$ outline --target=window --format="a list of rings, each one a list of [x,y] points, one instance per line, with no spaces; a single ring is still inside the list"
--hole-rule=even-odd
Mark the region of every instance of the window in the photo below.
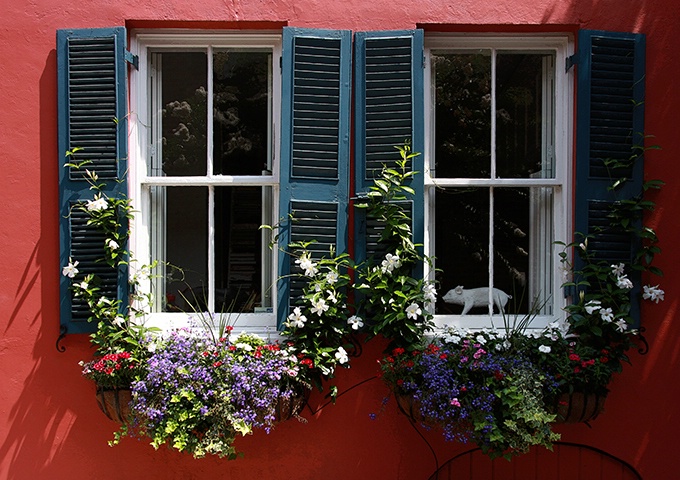
[[[281,35],[164,35],[143,33],[136,36],[132,47],[139,55],[139,71],[131,74],[131,110],[138,113],[132,120],[136,149],[131,164],[133,199],[139,211],[135,219],[133,249],[136,258],[158,260],[158,274],[145,285],[154,295],[152,320],[176,326],[187,319],[184,312],[237,312],[239,327],[261,332],[276,325],[274,314],[274,283],[276,278],[274,253],[269,248],[268,232],[259,228],[263,224],[274,224],[279,178],[276,144],[280,97],[280,78],[277,68],[281,52]]]
[[[267,250],[268,239],[254,227],[281,222],[279,245],[314,239],[314,255],[347,251],[350,244],[358,262],[374,251],[375,227],[355,209],[353,226],[348,225],[350,203],[365,194],[379,165],[397,154],[393,147],[407,139],[420,156],[413,159],[415,197],[410,204],[414,238],[436,262],[441,295],[454,288],[496,288],[512,296],[505,307],[509,314],[525,315],[537,300],[539,324],[557,317],[564,302],[555,240],[570,240],[573,231],[590,232],[602,227],[604,206],[613,201],[603,160],[626,157],[642,137],[644,94],[644,35],[581,30],[575,55],[568,35],[488,36],[424,34],[423,30],[358,32],[284,28],[282,34],[139,32],[131,36],[131,52],[126,52],[127,30],[118,27],[103,29],[61,30],[56,34],[59,105],[59,153],[81,147],[74,160],[87,159],[111,189],[109,193],[128,192],[139,212],[133,226],[133,252],[142,261],[157,257],[168,264],[163,275],[144,286],[158,297],[152,317],[168,327],[187,316],[176,311],[197,308],[218,312],[230,306],[243,311],[238,323],[260,333],[283,322],[299,287],[288,279],[293,267],[290,256]],[[60,167],[60,264],[78,260],[81,272],[98,274],[106,294],[127,302],[127,267],[112,271],[96,261],[103,242],[73,210],[73,205],[93,197],[80,173]],[[462,315],[464,306],[440,300],[436,306],[436,322],[475,327],[501,322],[487,289],[485,299]],[[73,333],[91,331],[87,308],[69,294],[69,278],[61,277],[61,329]],[[603,259],[614,262],[631,251],[627,235],[609,235],[597,246]],[[640,163],[622,188],[639,191],[643,169]],[[349,174],[354,169],[354,192],[349,189]],[[572,117],[575,85],[577,110]]]
[[[567,188],[571,162],[569,143],[564,136],[570,115],[571,93],[569,75],[555,68],[565,62],[569,43],[567,37],[519,38],[427,37],[429,92],[428,145],[426,163],[426,216],[425,225],[427,253],[435,258],[436,276],[440,286],[440,296],[435,308],[437,324],[452,323],[468,327],[488,326],[491,310],[498,315],[491,320],[497,327],[503,325],[499,305],[508,316],[536,313],[546,321],[564,304],[558,289],[562,283],[555,241],[566,239],[569,215],[563,196]]]

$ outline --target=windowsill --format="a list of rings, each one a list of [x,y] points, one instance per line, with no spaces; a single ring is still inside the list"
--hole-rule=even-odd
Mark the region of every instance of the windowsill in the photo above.
[[[269,342],[285,339],[277,329],[276,319],[274,313],[237,313],[231,314],[225,324],[232,326],[234,336],[243,333],[256,335]],[[180,312],[176,313],[166,312],[161,313],[153,313],[145,316],[143,322],[145,327],[151,327],[158,328],[163,332],[168,332],[174,330],[185,328],[192,328],[196,329],[201,327],[201,322],[200,315],[204,318],[208,318],[209,313],[190,313]],[[213,326],[212,331],[217,332],[217,326]]]

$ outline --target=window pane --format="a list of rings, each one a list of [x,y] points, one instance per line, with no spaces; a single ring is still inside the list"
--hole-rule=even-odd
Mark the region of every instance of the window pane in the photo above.
[[[153,257],[162,262],[166,274],[157,279],[156,287],[166,301],[159,307],[164,311],[207,311],[210,305],[208,265],[210,238],[210,227],[208,219],[209,187],[154,187],[154,211],[158,217],[164,217],[164,222],[157,218],[152,241],[154,247]],[[214,227],[215,265],[214,312],[253,312],[258,307],[271,307],[271,292],[267,292],[263,299],[263,270],[269,271],[270,267],[263,269],[263,249],[262,234],[259,228],[263,221],[263,195],[268,195],[265,200],[269,203],[270,192],[262,187],[215,187],[214,192]],[[264,283],[271,283],[268,277]]]
[[[442,294],[461,286],[470,289],[489,286],[488,256],[489,246],[489,190],[484,188],[468,188],[452,189],[438,189],[435,194],[435,233],[436,269],[441,270],[437,275]],[[436,313],[445,314],[461,314],[463,305],[444,302],[442,296],[437,300]],[[486,313],[488,309],[483,312],[476,309],[470,313]]]
[[[435,154],[436,162],[434,175],[438,177],[490,178],[491,116],[491,57],[489,51],[476,54],[444,53],[433,54],[431,58],[435,84]]]
[[[552,300],[552,246],[554,242],[552,224],[552,188],[495,188],[494,193],[494,287],[499,289],[512,296],[504,310],[509,313],[551,313]]]
[[[154,211],[158,214],[164,209],[164,226],[161,218],[154,219],[158,226],[154,231],[157,235],[154,243],[155,251],[151,256],[165,264],[164,284],[158,286],[164,291],[166,303],[162,311],[193,311],[192,306],[204,309],[207,304],[208,266],[208,187],[178,187],[160,188],[156,187],[156,191]]]
[[[215,277],[216,282],[215,295],[215,311],[253,312],[255,306],[271,306],[262,304],[262,232],[258,229],[262,222],[262,187],[220,187],[215,189]]]
[[[548,163],[552,160],[552,126],[553,98],[551,84],[547,81],[554,76],[547,70],[552,68],[552,56],[537,54],[501,53],[497,55],[496,84],[496,150],[497,176],[503,178],[527,178],[538,176],[545,178],[555,176]]]
[[[270,74],[271,54],[267,53],[230,51],[215,52],[213,61],[214,115],[214,172],[218,174],[239,175],[261,175],[263,170],[268,170],[269,119],[271,99]]]
[[[476,295],[471,289],[484,288],[488,290],[476,292],[477,299],[465,314],[488,315],[489,270],[493,268],[493,287],[502,291],[502,304],[506,295],[512,296],[503,307],[506,313],[526,314],[534,309],[536,313],[547,314],[552,313],[553,260],[552,256],[553,234],[553,193],[551,188],[493,188],[493,266],[489,261],[489,208],[490,188],[448,188],[438,189],[435,195],[435,243],[437,276],[442,294],[436,305],[436,314],[461,314],[464,310],[465,297]],[[463,287],[463,293],[453,291],[459,286]]]
[[[205,175],[207,170],[206,152],[207,148],[206,138],[207,126],[207,55],[201,52],[182,52],[180,53],[163,53],[158,55],[161,65],[162,79],[161,92],[162,138],[161,145],[156,145],[157,154],[162,158],[162,173],[155,167],[151,174],[172,176]]]

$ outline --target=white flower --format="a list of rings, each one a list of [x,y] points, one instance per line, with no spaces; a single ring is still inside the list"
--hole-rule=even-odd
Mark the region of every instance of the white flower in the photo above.
[[[304,271],[305,276],[314,277],[318,273],[318,269],[316,267],[317,264],[311,260],[309,253],[305,252],[300,258],[294,262],[299,265]]]
[[[391,274],[395,268],[399,268],[401,266],[401,262],[399,256],[388,253],[385,257],[381,264],[381,269],[382,273],[386,273]]]
[[[586,241],[579,244],[579,248],[585,252],[587,249],[587,239]]]
[[[253,349],[253,347],[246,343],[240,342],[233,345],[237,348],[247,351],[252,351]]]
[[[360,316],[352,315],[347,321],[348,325],[351,325],[352,330],[357,330],[363,326],[364,325],[363,321]]]
[[[477,335],[475,339],[477,343],[481,344],[479,345],[484,345],[487,341],[485,337],[482,335]]]
[[[598,300],[591,300],[585,304],[585,309],[588,314],[592,314],[601,308],[601,302]]]
[[[119,248],[119,244],[115,241],[112,239],[108,239],[106,243],[106,246],[110,248],[112,250],[116,250]]]
[[[417,303],[411,303],[406,309],[406,313],[408,318],[415,320],[419,317],[418,316],[422,314],[422,311]]]
[[[69,264],[62,269],[62,274],[63,276],[67,276],[69,278],[74,278],[79,272],[80,271],[76,268],[79,263],[78,261],[73,262],[69,261]]]
[[[311,312],[316,314],[320,316],[329,309],[329,304],[328,306],[323,298],[319,298],[319,299],[314,302],[313,301]]]
[[[326,280],[329,284],[333,284],[337,282],[339,277],[338,273],[334,271],[329,271],[326,275]]]
[[[287,325],[290,327],[302,328],[307,320],[306,316],[303,315],[299,307],[295,307],[294,311],[288,316],[288,320]]]
[[[424,295],[427,302],[434,303],[436,300],[437,293],[434,285],[430,283],[428,283],[424,285],[422,290]]]
[[[82,282],[76,285],[78,287],[83,290],[87,290],[89,286],[89,285],[86,281],[82,281]]]
[[[123,327],[125,323],[125,318],[121,316],[116,316],[112,322],[115,325],[121,327]]]
[[[643,299],[648,299],[657,303],[664,300],[664,296],[665,292],[659,288],[659,285],[655,286],[645,285],[643,288]]]
[[[620,263],[616,265],[612,264],[611,266],[612,270],[612,275],[619,277],[624,276],[624,263]]]
[[[628,329],[628,325],[626,321],[623,319],[621,319],[616,322],[614,322],[614,323],[616,327],[619,332],[623,332],[627,330]]]
[[[613,313],[611,308],[602,308],[600,311],[600,315],[603,321],[606,322],[612,322],[614,317]]]
[[[108,204],[105,198],[101,197],[98,198],[94,200],[89,200],[86,205],[87,210],[90,211],[100,211],[105,209],[108,208]]]
[[[633,284],[630,279],[628,279],[626,275],[624,275],[617,278],[617,287],[624,289],[631,289],[633,288]]]
[[[348,362],[349,358],[347,353],[343,347],[339,347],[337,352],[335,353],[335,357],[338,362],[338,363],[343,364]]]
[[[325,291],[329,294],[328,299],[328,301],[335,303],[339,302],[334,291],[329,290]]]
[[[551,347],[546,345],[542,345],[538,347],[538,350],[543,353],[550,353],[551,351]]]

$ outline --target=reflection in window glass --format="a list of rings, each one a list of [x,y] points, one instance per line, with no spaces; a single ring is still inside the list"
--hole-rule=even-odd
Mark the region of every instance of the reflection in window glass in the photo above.
[[[174,53],[166,52],[156,56],[156,61],[160,63],[160,69],[162,73],[161,100],[162,104],[153,110],[160,111],[162,118],[162,144],[155,147],[162,156],[162,171],[153,171],[152,175],[180,176],[205,175],[207,167],[207,54],[202,52],[188,52]]]
[[[208,304],[208,256],[209,240],[208,235],[209,187],[155,187],[155,207],[165,206],[165,225],[154,230],[161,237],[154,242],[157,247],[153,257],[165,259],[165,278],[159,278],[159,288],[166,293],[163,311],[206,311]],[[262,237],[259,227],[262,219],[263,187],[215,187],[214,227],[216,248],[215,253],[215,311],[252,312],[256,306],[264,306],[262,295]]]
[[[492,286],[510,296],[504,312],[511,314],[541,313],[552,314],[553,306],[554,186],[529,185],[555,177],[554,156],[554,54],[536,51],[463,50],[459,51],[436,51],[432,53],[432,68],[435,142],[432,174],[435,192],[430,197],[432,214],[429,229],[432,236],[437,278],[442,294],[436,305],[436,314],[462,314],[462,301],[443,301],[444,293],[461,286],[466,290],[485,288],[480,294],[482,299],[466,314],[489,315],[488,287]],[[478,179],[475,186],[468,186],[470,178]],[[517,185],[508,184],[511,179],[518,179]]]
[[[214,84],[214,134],[214,174],[237,175],[261,175],[263,170],[269,170],[268,161],[269,112],[270,104],[270,74],[271,54],[267,53],[228,51],[221,51],[214,54],[213,60]]]

